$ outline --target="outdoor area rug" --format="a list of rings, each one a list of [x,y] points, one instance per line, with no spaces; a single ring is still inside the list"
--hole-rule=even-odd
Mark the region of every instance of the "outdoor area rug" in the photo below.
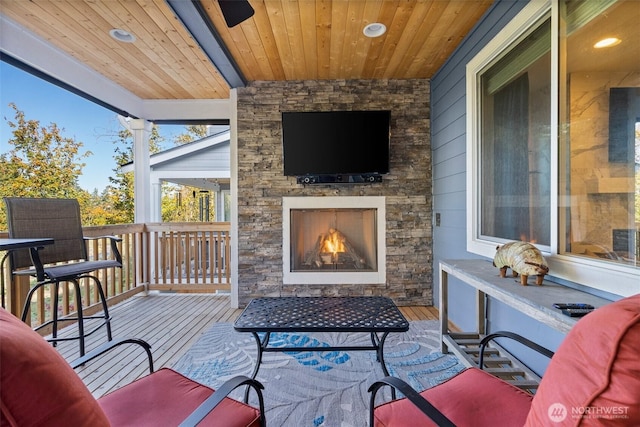
[[[267,425],[273,427],[363,427],[368,425],[369,394],[366,389],[384,375],[373,351],[334,351],[330,352],[305,352],[265,353],[257,378],[265,387],[264,394]],[[416,389],[423,390],[444,381],[463,369],[455,356],[441,354],[437,321],[410,321],[410,330],[405,333],[390,333],[385,343],[385,361],[390,374],[406,381]],[[216,389],[226,380],[237,375],[251,376],[257,353],[255,340],[251,334],[235,332],[231,323],[221,323],[211,326],[172,368],[193,379]],[[272,346],[326,346],[371,345],[369,333],[272,333],[270,342]],[[244,388],[235,391],[231,396],[239,400],[243,399]],[[390,400],[390,388],[384,387],[382,395],[384,401]],[[256,405],[255,393],[251,393],[249,404]]]

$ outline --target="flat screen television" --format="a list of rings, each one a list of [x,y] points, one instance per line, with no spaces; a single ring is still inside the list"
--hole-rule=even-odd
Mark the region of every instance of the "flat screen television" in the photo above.
[[[385,174],[389,172],[390,116],[390,111],[332,111],[328,112],[282,112],[284,172],[286,176],[353,174]]]

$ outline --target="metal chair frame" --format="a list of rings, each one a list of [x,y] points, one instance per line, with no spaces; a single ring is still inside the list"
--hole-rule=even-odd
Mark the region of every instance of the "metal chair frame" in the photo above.
[[[74,199],[28,198],[4,198],[7,209],[7,219],[10,238],[48,237],[54,239],[54,243],[38,250],[16,250],[10,252],[9,257],[12,274],[35,276],[37,281],[27,294],[22,312],[22,320],[26,321],[30,313],[31,300],[36,291],[46,285],[52,285],[52,319],[33,329],[38,330],[51,325],[53,334],[47,340],[55,346],[59,341],[79,340],[80,356],[85,354],[85,338],[105,325],[108,342],[112,340],[110,317],[105,293],[98,277],[89,273],[104,269],[122,267],[122,260],[117,244],[121,239],[115,236],[101,236],[90,239],[109,238],[113,259],[89,260],[86,247],[87,238],[83,237],[79,203]],[[85,317],[83,312],[82,297],[80,280],[86,278],[94,280],[102,308],[102,314]],[[72,283],[75,290],[76,316],[58,317],[58,293],[62,282]],[[58,337],[58,322],[78,322],[78,335],[67,337]],[[100,323],[89,331],[85,331],[85,319],[103,319]]]
[[[398,390],[422,412],[440,427],[455,427],[455,424],[450,420],[406,382],[396,377],[388,376],[373,383],[368,390],[370,392],[369,425],[373,427],[375,423],[374,415],[376,395],[379,389],[385,386],[389,386],[394,390]],[[549,358],[554,357],[554,352],[518,334],[508,331],[498,331],[484,337],[480,342],[479,363],[478,369],[483,369],[484,352],[487,346],[490,342],[498,338],[509,338]]]

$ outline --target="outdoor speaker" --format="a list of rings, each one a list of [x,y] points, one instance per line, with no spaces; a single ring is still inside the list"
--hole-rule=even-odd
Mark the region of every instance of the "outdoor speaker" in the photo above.
[[[314,184],[318,182],[319,181],[319,177],[314,175],[306,175],[302,176],[298,176],[297,179],[297,183],[300,184]]]
[[[218,0],[222,14],[229,28],[233,27],[254,15],[254,10],[247,0]]]

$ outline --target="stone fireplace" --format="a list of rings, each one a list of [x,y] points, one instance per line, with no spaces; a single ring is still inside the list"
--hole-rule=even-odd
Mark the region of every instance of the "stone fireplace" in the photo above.
[[[405,80],[339,80],[251,82],[247,87],[237,88],[237,122],[236,155],[232,141],[232,174],[232,182],[238,185],[231,193],[237,200],[231,205],[237,209],[237,216],[232,215],[232,227],[237,225],[236,251],[237,292],[238,306],[244,306],[255,297],[304,296],[342,296],[385,295],[401,305],[429,305],[432,301],[432,220],[431,167],[429,81],[425,79]],[[286,111],[343,111],[348,110],[391,110],[390,170],[380,182],[305,185],[283,173],[282,113]],[[289,243],[284,246],[283,229],[290,226],[290,214],[283,214],[283,205],[293,199],[320,199],[317,209],[362,209],[371,207],[361,204],[370,197],[385,200],[377,212],[376,224],[377,266],[373,270],[335,271],[328,273],[297,271],[284,273],[283,265],[290,266],[291,258]],[[352,199],[354,204],[344,207],[327,205],[331,198]],[[356,248],[358,239],[340,225],[335,227]],[[312,233],[313,244],[321,233],[330,233],[327,226]],[[359,256],[365,259],[369,257],[366,250],[355,249]],[[295,209],[308,209],[307,205]]]
[[[342,197],[283,197],[283,284],[340,284],[385,283],[386,278],[385,217],[385,197]]]

